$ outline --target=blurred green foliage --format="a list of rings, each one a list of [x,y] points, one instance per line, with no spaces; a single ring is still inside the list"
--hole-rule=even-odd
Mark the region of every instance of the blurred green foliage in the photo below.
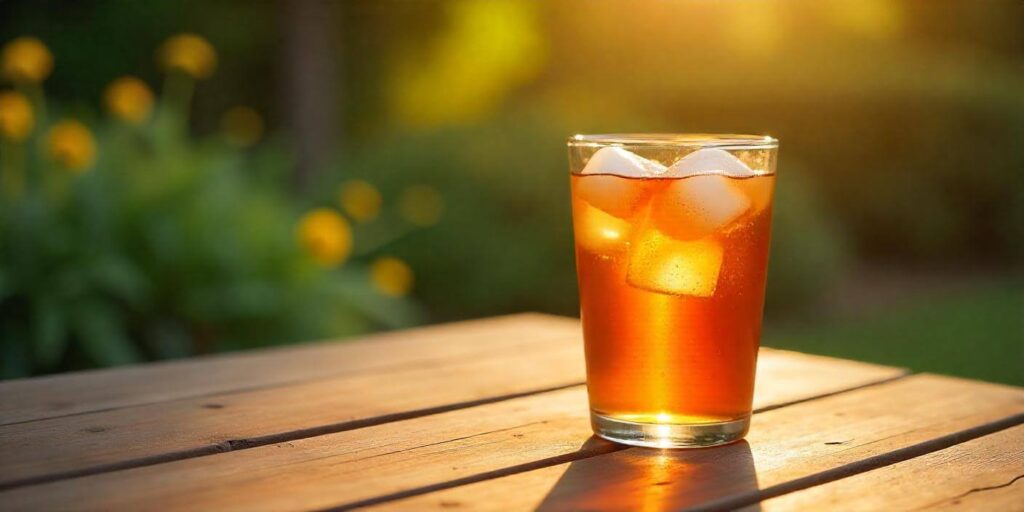
[[[972,284],[953,296],[917,296],[912,299],[872,308],[856,314],[834,315],[825,318],[797,320],[769,327],[764,333],[764,343],[776,347],[815,353],[823,352],[842,357],[1006,383],[1024,387],[1024,345],[1020,341],[1023,321],[1020,314],[1024,307],[1024,296],[1020,292],[1022,284],[1018,278],[999,282],[982,282]]]
[[[835,212],[827,209],[816,183],[798,165],[790,165],[783,179],[777,179],[773,201],[772,238],[769,262],[769,273],[765,307],[769,318],[785,318],[814,312],[813,308],[849,271],[851,263],[849,241],[835,220]]]
[[[46,118],[37,118],[35,134],[24,141],[5,140],[0,145],[4,185],[0,219],[0,377],[169,358],[407,326],[423,321],[420,309],[406,299],[389,297],[374,290],[365,261],[359,258],[337,269],[321,267],[298,244],[295,227],[300,213],[311,205],[289,193],[283,178],[291,158],[274,142],[247,149],[233,145],[225,134],[196,139],[187,135],[179,106],[188,99],[165,97],[155,119],[140,126],[83,112],[98,127],[96,163],[79,170],[69,169],[52,158],[55,151]],[[35,99],[34,112],[46,112],[36,84],[23,87]],[[11,186],[15,175],[24,175],[24,186]],[[387,241],[387,233],[378,228],[377,237]]]

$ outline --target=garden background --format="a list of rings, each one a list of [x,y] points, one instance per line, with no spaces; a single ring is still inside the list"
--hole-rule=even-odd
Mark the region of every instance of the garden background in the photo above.
[[[10,0],[0,3],[3,84],[0,94],[0,370],[6,378],[303,341],[527,310],[577,315],[565,145],[568,134],[637,131],[767,133],[781,140],[764,344],[1022,385],[1024,365],[1024,6],[1016,0],[860,1],[532,1],[502,0],[293,2]]]

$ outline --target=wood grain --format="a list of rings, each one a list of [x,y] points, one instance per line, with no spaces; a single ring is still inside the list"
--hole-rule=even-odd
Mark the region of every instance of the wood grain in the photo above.
[[[573,388],[376,426],[217,455],[15,489],[0,494],[0,501],[15,509],[139,509],[158,502],[161,508],[187,510],[293,510],[376,504],[398,510],[463,507],[467,509],[576,509],[607,502],[667,509],[739,495],[836,468],[996,421],[1024,421],[1024,406],[1020,389],[928,375],[911,377],[757,414],[749,441],[717,449],[675,452],[635,449],[616,451],[619,447],[590,439],[584,389]]]
[[[482,354],[497,346],[533,347],[546,342],[547,338],[576,334],[579,330],[578,320],[539,314],[522,314],[510,316],[440,325],[374,335],[339,343],[315,343],[243,353],[222,355],[153,364],[0,382],[0,425],[212,394],[261,388],[322,378],[446,360]]]
[[[392,369],[243,392],[222,394],[3,426],[0,430],[0,488],[194,457],[356,428],[536,392],[580,384],[584,377],[582,347],[572,334],[523,351],[522,347],[497,347],[476,361],[439,363]]]
[[[1018,426],[919,457],[847,478],[764,501],[746,511],[827,510],[831,511],[940,509],[945,510],[998,510],[1003,511],[1024,510],[1024,426]]]
[[[494,336],[487,352],[366,372],[238,392],[232,392],[0,426],[0,489],[202,456],[373,425],[582,383],[584,372],[580,333],[578,327],[567,333],[560,324],[547,328],[540,337],[544,342],[525,348],[510,336]],[[763,348],[760,358],[756,406],[765,408],[894,378],[904,372],[898,369]]]
[[[958,441],[957,434],[994,422],[1011,424],[1024,422],[1024,393],[1020,389],[935,376],[923,375],[755,415],[747,441],[720,448],[690,451],[661,451],[633,448],[571,462],[379,504],[374,510],[675,510],[680,509],[713,510],[732,509],[758,501],[764,490],[805,479],[813,486],[817,474],[838,478],[870,469],[870,462],[895,463],[888,457],[914,447],[942,446],[936,440]]]

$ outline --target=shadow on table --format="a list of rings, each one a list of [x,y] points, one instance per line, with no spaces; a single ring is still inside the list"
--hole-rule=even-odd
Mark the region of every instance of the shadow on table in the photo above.
[[[728,496],[757,491],[759,486],[749,444],[745,440],[723,447],[689,450],[665,450],[633,448],[573,462],[537,508],[542,511],[583,510],[615,510],[662,511],[687,509],[693,507],[703,510],[702,503]],[[583,449],[605,441],[592,436]],[[758,505],[743,509],[749,511],[761,510]]]

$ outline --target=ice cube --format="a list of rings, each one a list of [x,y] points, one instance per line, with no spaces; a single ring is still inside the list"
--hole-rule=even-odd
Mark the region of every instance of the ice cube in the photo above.
[[[609,175],[591,175],[578,177],[574,186],[574,194],[579,198],[611,215],[624,219],[631,218],[645,200],[647,196],[647,187],[622,177]]]
[[[663,173],[665,177],[681,177],[712,173],[721,174],[737,177],[748,177],[760,174],[752,169],[729,152],[721,149],[713,148],[705,148],[690,153],[676,162]]]
[[[691,240],[702,238],[731,223],[744,214],[751,206],[751,201],[743,191],[739,189],[731,179],[719,174],[706,174],[673,180],[667,187],[655,196],[651,203],[650,222],[659,229],[678,239]]]
[[[584,250],[607,256],[617,254],[626,248],[629,242],[630,228],[629,222],[608,214],[597,208],[590,205],[583,201],[575,201],[574,208],[574,227],[576,243]]]
[[[664,172],[665,167],[658,162],[646,159],[619,147],[605,147],[595,153],[581,172],[584,176],[577,179],[574,192],[576,196],[607,213],[623,219],[631,217],[645,199],[646,188],[624,178],[652,177]]]
[[[665,172],[665,166],[658,162],[647,159],[619,147],[604,147],[593,154],[580,174],[611,174],[628,177],[650,177],[657,176]]]
[[[772,200],[774,184],[774,176],[768,175],[750,179],[734,180],[733,184],[743,191],[752,204],[750,214],[756,214],[765,209]]]
[[[627,273],[627,282],[633,286],[650,291],[675,295],[685,295],[699,297],[711,297],[716,289],[723,257],[723,247],[712,238],[687,241],[674,239],[650,227],[646,227],[631,247]]]

